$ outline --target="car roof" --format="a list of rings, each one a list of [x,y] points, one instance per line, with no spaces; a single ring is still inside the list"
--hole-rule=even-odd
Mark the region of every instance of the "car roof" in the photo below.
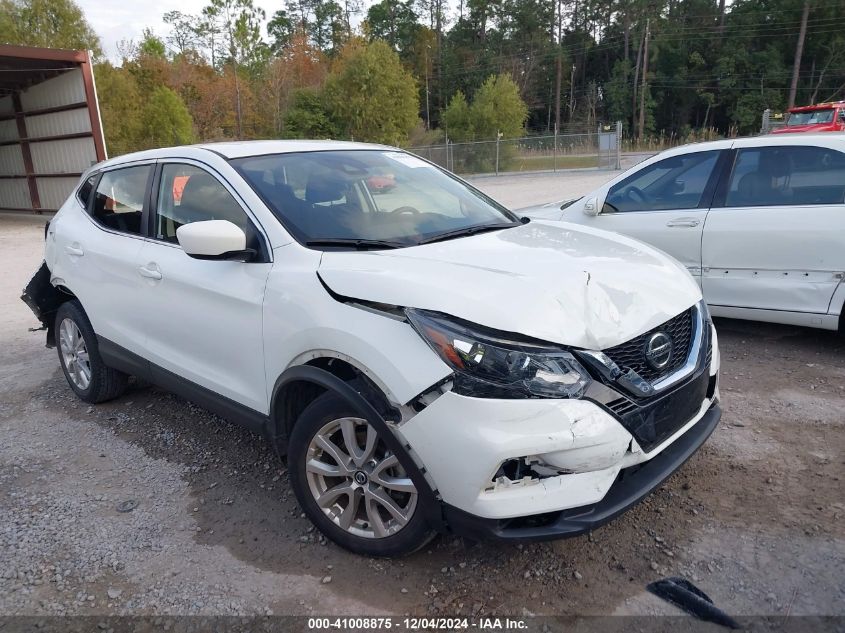
[[[222,154],[225,158],[231,158],[282,153],[345,150],[396,149],[383,145],[345,141],[323,140],[259,140],[255,141],[245,141],[210,143],[196,145],[199,147]]]
[[[153,149],[130,153],[109,159],[94,166],[90,169],[98,169],[132,162],[168,158],[200,158],[208,152],[212,152],[227,159],[285,153],[348,150],[384,150],[401,151],[394,147],[384,145],[346,141],[322,140],[252,140],[209,143]]]
[[[719,140],[687,144],[666,150],[657,155],[665,157],[692,152],[696,152],[729,148],[732,144],[737,143],[744,147],[779,145],[800,145],[809,143],[816,144],[822,140],[821,146],[831,143],[836,145],[845,144],[845,132],[804,132],[806,133],[783,135],[774,135],[770,134],[747,137],[728,138]]]

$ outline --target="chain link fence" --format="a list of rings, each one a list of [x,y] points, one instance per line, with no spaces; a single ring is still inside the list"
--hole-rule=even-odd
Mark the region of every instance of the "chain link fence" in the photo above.
[[[619,169],[621,164],[621,122],[617,124],[600,126],[595,133],[563,134],[467,142],[452,142],[436,145],[409,147],[409,151],[458,174],[496,174],[520,172],[535,172],[590,168],[607,169]]]

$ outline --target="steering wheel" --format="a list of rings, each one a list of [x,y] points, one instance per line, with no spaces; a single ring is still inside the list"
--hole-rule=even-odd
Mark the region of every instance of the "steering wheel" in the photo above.
[[[626,190],[626,196],[634,202],[641,204],[646,204],[650,202],[649,198],[645,192],[636,186],[630,185]]]
[[[421,212],[415,208],[411,206],[402,206],[390,211],[390,215],[401,215],[405,214],[412,215],[417,215]]]

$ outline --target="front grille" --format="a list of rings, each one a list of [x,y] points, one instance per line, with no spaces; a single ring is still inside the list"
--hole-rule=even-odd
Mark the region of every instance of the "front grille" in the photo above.
[[[616,410],[620,411],[621,423],[636,439],[642,449],[647,452],[654,448],[694,417],[699,410],[706,396],[710,382],[710,378],[706,370],[702,370],[695,378],[687,381],[670,392],[633,409],[629,407],[621,408],[617,403]]]
[[[684,365],[688,357],[693,336],[694,310],[691,308],[647,332],[615,347],[604,350],[605,354],[621,368],[626,369],[632,369],[642,378],[652,383],[672,373]],[[646,362],[645,350],[650,336],[659,331],[665,332],[671,339],[673,344],[673,355],[668,365],[660,370],[652,369]]]

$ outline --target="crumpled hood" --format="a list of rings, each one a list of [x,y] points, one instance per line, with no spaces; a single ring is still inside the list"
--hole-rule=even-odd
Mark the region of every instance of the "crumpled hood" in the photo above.
[[[318,275],[332,291],[345,297],[437,311],[489,327],[560,344],[590,349],[604,349],[626,341],[654,327],[685,310],[702,298],[698,287],[687,271],[670,257],[642,243],[620,235],[566,223],[534,221],[523,226],[410,248],[364,252],[332,251],[323,253]]]

